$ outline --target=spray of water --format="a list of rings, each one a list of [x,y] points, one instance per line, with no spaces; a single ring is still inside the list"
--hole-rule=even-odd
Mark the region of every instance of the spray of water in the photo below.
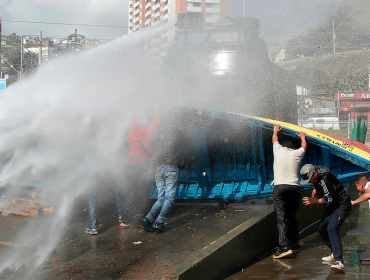
[[[70,220],[74,210],[73,206],[78,197],[105,180],[121,182],[126,164],[126,155],[123,148],[126,135],[133,118],[149,114],[174,113],[179,107],[208,107],[249,113],[257,108],[253,100],[264,99],[252,89],[248,97],[243,95],[240,90],[244,85],[244,92],[257,82],[267,91],[265,84],[255,77],[256,69],[264,75],[263,66],[269,64],[259,64],[255,56],[249,52],[250,62],[245,68],[244,76],[236,75],[234,81],[232,74],[224,72],[224,80],[233,86],[220,89],[216,83],[205,85],[194,78],[194,69],[175,66],[181,64],[193,65],[189,61],[189,53],[179,51],[175,56],[169,55],[174,37],[172,27],[165,26],[154,29],[144,29],[94,49],[56,59],[45,64],[31,77],[21,80],[7,89],[0,97],[0,147],[1,161],[0,178],[3,185],[11,185],[6,195],[12,197],[20,192],[20,182],[42,183],[44,191],[52,191],[58,199],[58,203],[55,214],[40,225],[30,222],[16,238],[17,243],[24,244],[34,249],[32,259],[24,253],[24,247],[16,247],[10,256],[3,257],[0,261],[0,273],[6,269],[15,270],[24,266],[31,268],[37,267],[48,257],[64,233],[60,225]],[[221,55],[216,54],[209,58],[211,63],[215,63],[221,67],[229,62]],[[202,78],[207,79],[206,73],[198,73]],[[0,207],[6,206],[3,202]]]
[[[7,89],[0,97],[0,117],[1,127],[0,152],[2,156],[1,173],[1,181],[3,185],[11,185],[5,196],[14,197],[21,189],[22,182],[42,184],[43,190],[52,191],[58,199],[58,206],[52,219],[46,219],[44,224],[35,228],[34,223],[29,223],[18,236],[16,243],[23,244],[35,248],[32,259],[24,254],[24,247],[20,248],[16,247],[12,255],[1,260],[0,272],[7,268],[15,270],[23,266],[36,267],[41,264],[53,249],[64,232],[62,224],[67,223],[73,213],[73,205],[76,199],[105,178],[118,181],[122,179],[126,160],[122,147],[133,117],[138,117],[149,112],[159,110],[167,110],[175,105],[186,104],[187,97],[163,91],[165,84],[174,83],[174,79],[157,79],[163,75],[159,70],[161,66],[152,59],[155,54],[150,48],[144,53],[141,49],[147,44],[145,40],[166,31],[168,26],[156,29],[150,29],[120,38],[106,45],[82,53],[62,57],[44,64],[33,76],[22,80]],[[4,201],[0,207],[6,206]]]

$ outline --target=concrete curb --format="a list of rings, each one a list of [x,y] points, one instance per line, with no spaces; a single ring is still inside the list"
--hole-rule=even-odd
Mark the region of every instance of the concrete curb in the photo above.
[[[177,266],[171,275],[168,279],[189,280],[205,279],[209,280],[216,279],[223,279],[255,262],[263,255],[270,251],[278,245],[278,235],[276,221],[276,216],[273,205],[272,205],[233,229],[204,248],[190,259]],[[315,225],[311,229],[309,226],[319,219],[322,213],[322,208],[318,205],[306,207],[301,204],[296,214],[300,229],[309,228],[299,237],[302,238],[316,231]],[[301,196],[308,196],[312,192],[306,192]]]

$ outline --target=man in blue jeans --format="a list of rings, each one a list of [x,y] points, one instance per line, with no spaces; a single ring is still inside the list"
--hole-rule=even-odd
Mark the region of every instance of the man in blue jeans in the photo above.
[[[88,226],[85,230],[85,233],[92,235],[98,235],[98,229],[99,225],[98,220],[98,205],[99,197],[101,194],[101,190],[96,186],[89,191],[87,199],[87,209],[89,222]],[[119,228],[122,229],[128,226],[123,223],[122,213],[123,215],[122,204],[122,197],[123,199],[122,189],[117,185],[110,185],[110,187],[107,183],[104,187],[108,187],[108,189],[113,190],[116,209],[118,217]]]
[[[166,232],[165,222],[172,207],[175,201],[178,182],[179,169],[184,163],[184,148],[185,138],[180,131],[179,126],[174,120],[170,123],[162,122],[159,129],[159,135],[153,145],[154,157],[154,161],[157,166],[155,177],[156,185],[158,192],[158,199],[142,222],[145,231],[150,232],[157,231],[160,233]]]
[[[305,164],[301,169],[300,173],[302,177],[301,186],[311,182],[315,188],[312,193],[312,197],[304,197],[302,202],[306,205],[321,204],[325,205],[325,211],[321,219],[321,222],[319,226],[319,233],[321,237],[331,251],[330,255],[321,259],[326,264],[331,264],[331,270],[335,272],[344,272],[345,270],[344,262],[342,252],[342,247],[340,235],[340,229],[346,218],[350,215],[352,208],[351,199],[348,193],[339,180],[327,167],[323,166],[309,164]]]

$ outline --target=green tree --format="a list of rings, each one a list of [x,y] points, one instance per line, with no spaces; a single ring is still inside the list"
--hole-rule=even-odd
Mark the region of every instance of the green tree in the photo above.
[[[365,70],[355,71],[351,71],[346,73],[342,75],[337,75],[333,76],[328,80],[327,84],[329,91],[333,94],[338,91],[343,92],[349,93],[357,91],[367,91],[368,89],[368,72],[366,68]]]
[[[2,49],[5,60],[7,60],[2,66],[3,73],[11,76],[16,74],[16,76],[20,73],[22,68],[22,72],[25,75],[29,74],[33,72],[37,69],[38,65],[38,54],[30,52],[25,48],[23,54],[23,59],[21,59],[21,37],[13,33],[14,34],[2,36],[6,38],[7,45],[4,47]],[[23,66],[21,68],[21,61]],[[10,85],[12,81],[9,81]]]
[[[37,69],[38,65],[38,54],[31,52],[25,52],[23,55],[23,61],[21,58],[21,52],[19,51],[20,52],[15,52],[10,56],[8,60],[9,62],[14,68],[10,68],[10,73],[8,74],[13,74],[13,75],[21,72],[21,67],[22,69],[22,73],[26,75],[32,73]],[[21,60],[22,62],[22,68],[21,65]]]

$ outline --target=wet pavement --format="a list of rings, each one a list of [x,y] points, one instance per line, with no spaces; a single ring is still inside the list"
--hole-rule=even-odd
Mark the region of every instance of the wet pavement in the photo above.
[[[319,235],[316,233],[300,241],[301,251],[298,255],[292,258],[275,260],[272,257],[272,252],[263,256],[260,261],[227,278],[227,280],[256,279],[329,279],[337,280],[338,279],[353,279],[360,280],[370,279],[370,261],[360,261],[362,257],[366,255],[370,256],[370,215],[368,202],[355,206],[350,216],[342,227],[341,232],[346,273],[342,274],[336,274],[331,271],[329,265],[322,263],[321,258],[330,254],[329,250],[323,243]]]
[[[260,199],[241,204],[231,204],[223,210],[217,203],[205,204],[177,204],[168,220],[168,231],[163,234],[148,233],[139,228],[140,217],[127,229],[119,230],[112,211],[105,211],[99,216],[103,223],[96,237],[83,233],[88,219],[82,208],[76,210],[77,215],[68,223],[61,223],[60,227],[65,233],[48,259],[34,269],[27,267],[22,267],[14,271],[7,270],[0,273],[0,279],[137,279],[168,279],[168,272],[175,271],[178,266],[194,256],[206,246],[243,222],[253,217],[271,204],[271,200]],[[321,257],[329,255],[329,251],[323,244],[318,234],[314,234],[300,241],[301,251],[296,257],[289,259],[273,260],[271,251],[262,257],[254,264],[227,278],[227,280],[254,279],[370,279],[370,262],[359,262],[363,253],[370,253],[370,215],[368,203],[363,203],[355,208],[342,227],[342,237],[346,270],[346,274],[335,274],[330,271],[330,266],[321,263]],[[25,258],[33,258],[35,248],[15,238],[26,225],[32,224],[34,229],[30,234],[38,234],[39,226],[54,217],[47,215],[37,218],[28,218],[10,215],[0,217],[0,256],[6,258],[11,256],[15,249],[22,248]]]
[[[177,266],[226,233],[244,221],[249,219],[267,207],[271,202],[265,199],[261,199],[242,204],[232,204],[222,210],[218,203],[204,204],[177,204],[168,220],[168,229],[166,233],[160,234],[144,232],[138,225],[141,221],[140,217],[127,229],[119,229],[112,215],[107,213],[101,215],[100,220],[105,222],[99,230],[99,235],[93,236],[83,233],[88,219],[85,214],[75,217],[71,223],[61,224],[61,228],[67,231],[53,252],[45,262],[34,270],[26,267],[22,267],[16,271],[5,271],[0,274],[0,279],[141,279],[161,279]],[[44,219],[52,219],[52,216],[48,216],[36,218],[27,218],[9,215],[10,216],[0,216],[0,255],[5,256],[10,256],[15,248],[24,248],[24,255],[32,259],[33,247],[15,240],[16,235],[27,223],[34,223],[36,229],[38,223],[45,223]],[[36,230],[29,234],[38,234]]]

